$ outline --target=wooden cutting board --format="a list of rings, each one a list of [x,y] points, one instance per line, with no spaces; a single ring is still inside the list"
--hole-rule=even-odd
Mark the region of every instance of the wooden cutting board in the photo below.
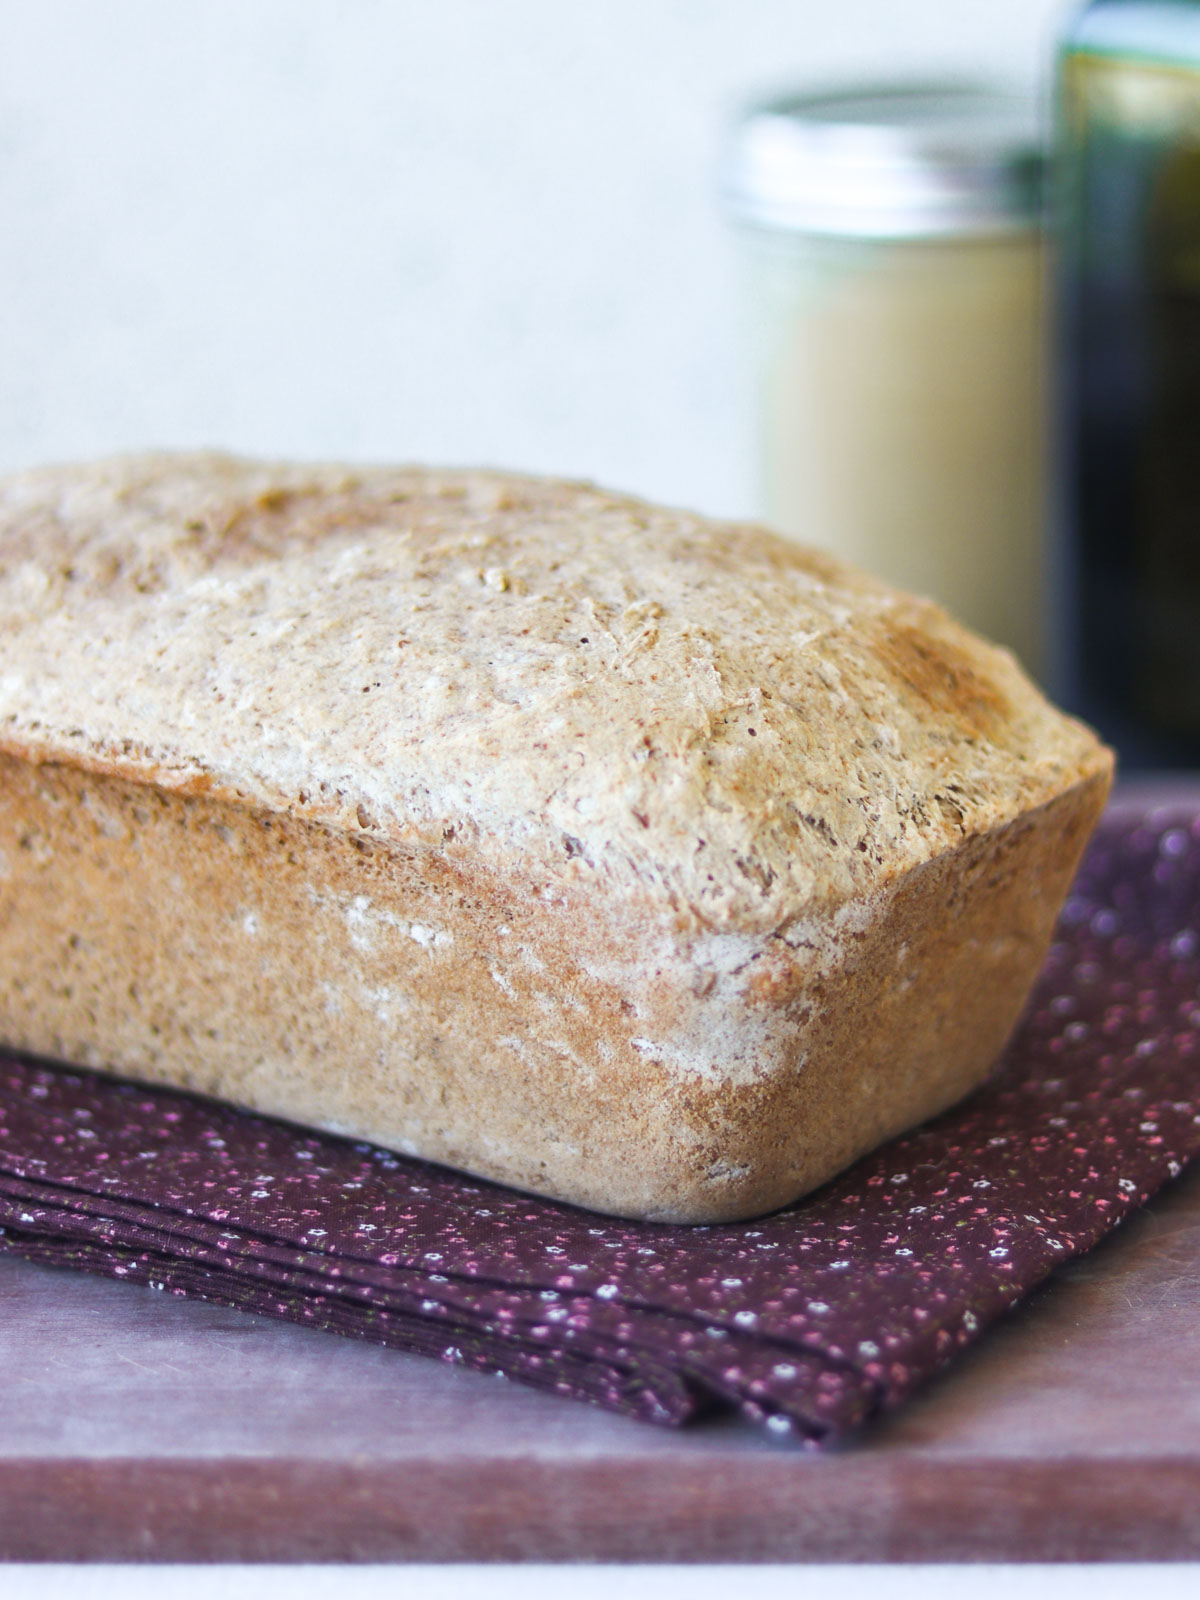
[[[16,1559],[293,1560],[1008,1560],[1200,1558],[1200,1172],[1194,1173],[1016,1312],[948,1375],[853,1445],[818,1454],[730,1422],[670,1433],[427,1360],[109,1281],[0,1258],[0,1556]]]

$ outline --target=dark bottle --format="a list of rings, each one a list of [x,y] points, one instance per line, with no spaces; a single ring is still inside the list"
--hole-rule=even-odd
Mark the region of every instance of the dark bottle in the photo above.
[[[1093,723],[1117,749],[1124,769],[1200,767],[1200,0],[1097,0],[1079,16],[1063,47],[1058,81],[1056,218],[1057,310],[1061,381],[1059,459],[1062,494],[1056,629],[1062,647],[1055,686],[1066,704]]]

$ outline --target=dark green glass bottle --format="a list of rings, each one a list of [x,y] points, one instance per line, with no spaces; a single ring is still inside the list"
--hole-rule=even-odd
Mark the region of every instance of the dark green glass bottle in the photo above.
[[[1057,331],[1060,359],[1060,560],[1057,589],[1060,654],[1056,686],[1062,698],[1114,743],[1126,769],[1200,767],[1200,0],[1098,0],[1079,15],[1063,46],[1058,78],[1056,187]]]

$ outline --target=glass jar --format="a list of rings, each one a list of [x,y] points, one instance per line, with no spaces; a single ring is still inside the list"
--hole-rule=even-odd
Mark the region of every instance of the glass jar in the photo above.
[[[727,197],[748,238],[763,508],[766,520],[787,535],[825,548],[901,586],[939,599],[956,617],[1013,649],[1033,673],[1042,667],[1043,537],[1041,153],[1034,104],[1026,97],[968,86],[934,85],[780,99],[749,111],[736,130],[727,177]]]
[[[1062,479],[1059,562],[1065,629],[1055,688],[1116,747],[1125,768],[1200,768],[1200,5],[1193,0],[1110,0],[1086,7],[1068,31],[1059,62],[1055,181]]]

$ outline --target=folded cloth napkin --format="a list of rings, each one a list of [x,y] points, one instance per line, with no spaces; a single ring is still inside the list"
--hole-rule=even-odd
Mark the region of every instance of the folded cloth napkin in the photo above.
[[[190,1096],[10,1056],[0,1057],[0,1248],[33,1260],[82,1268],[459,1362],[662,1423],[677,1424],[713,1407],[731,1407],[779,1432],[827,1440],[897,1403],[1061,1263],[1088,1249],[1200,1151],[1200,814],[1179,808],[1109,814],[1088,853],[1025,1021],[990,1084],[959,1108],[873,1154],[807,1201],[748,1224],[696,1227],[618,1222]]]

